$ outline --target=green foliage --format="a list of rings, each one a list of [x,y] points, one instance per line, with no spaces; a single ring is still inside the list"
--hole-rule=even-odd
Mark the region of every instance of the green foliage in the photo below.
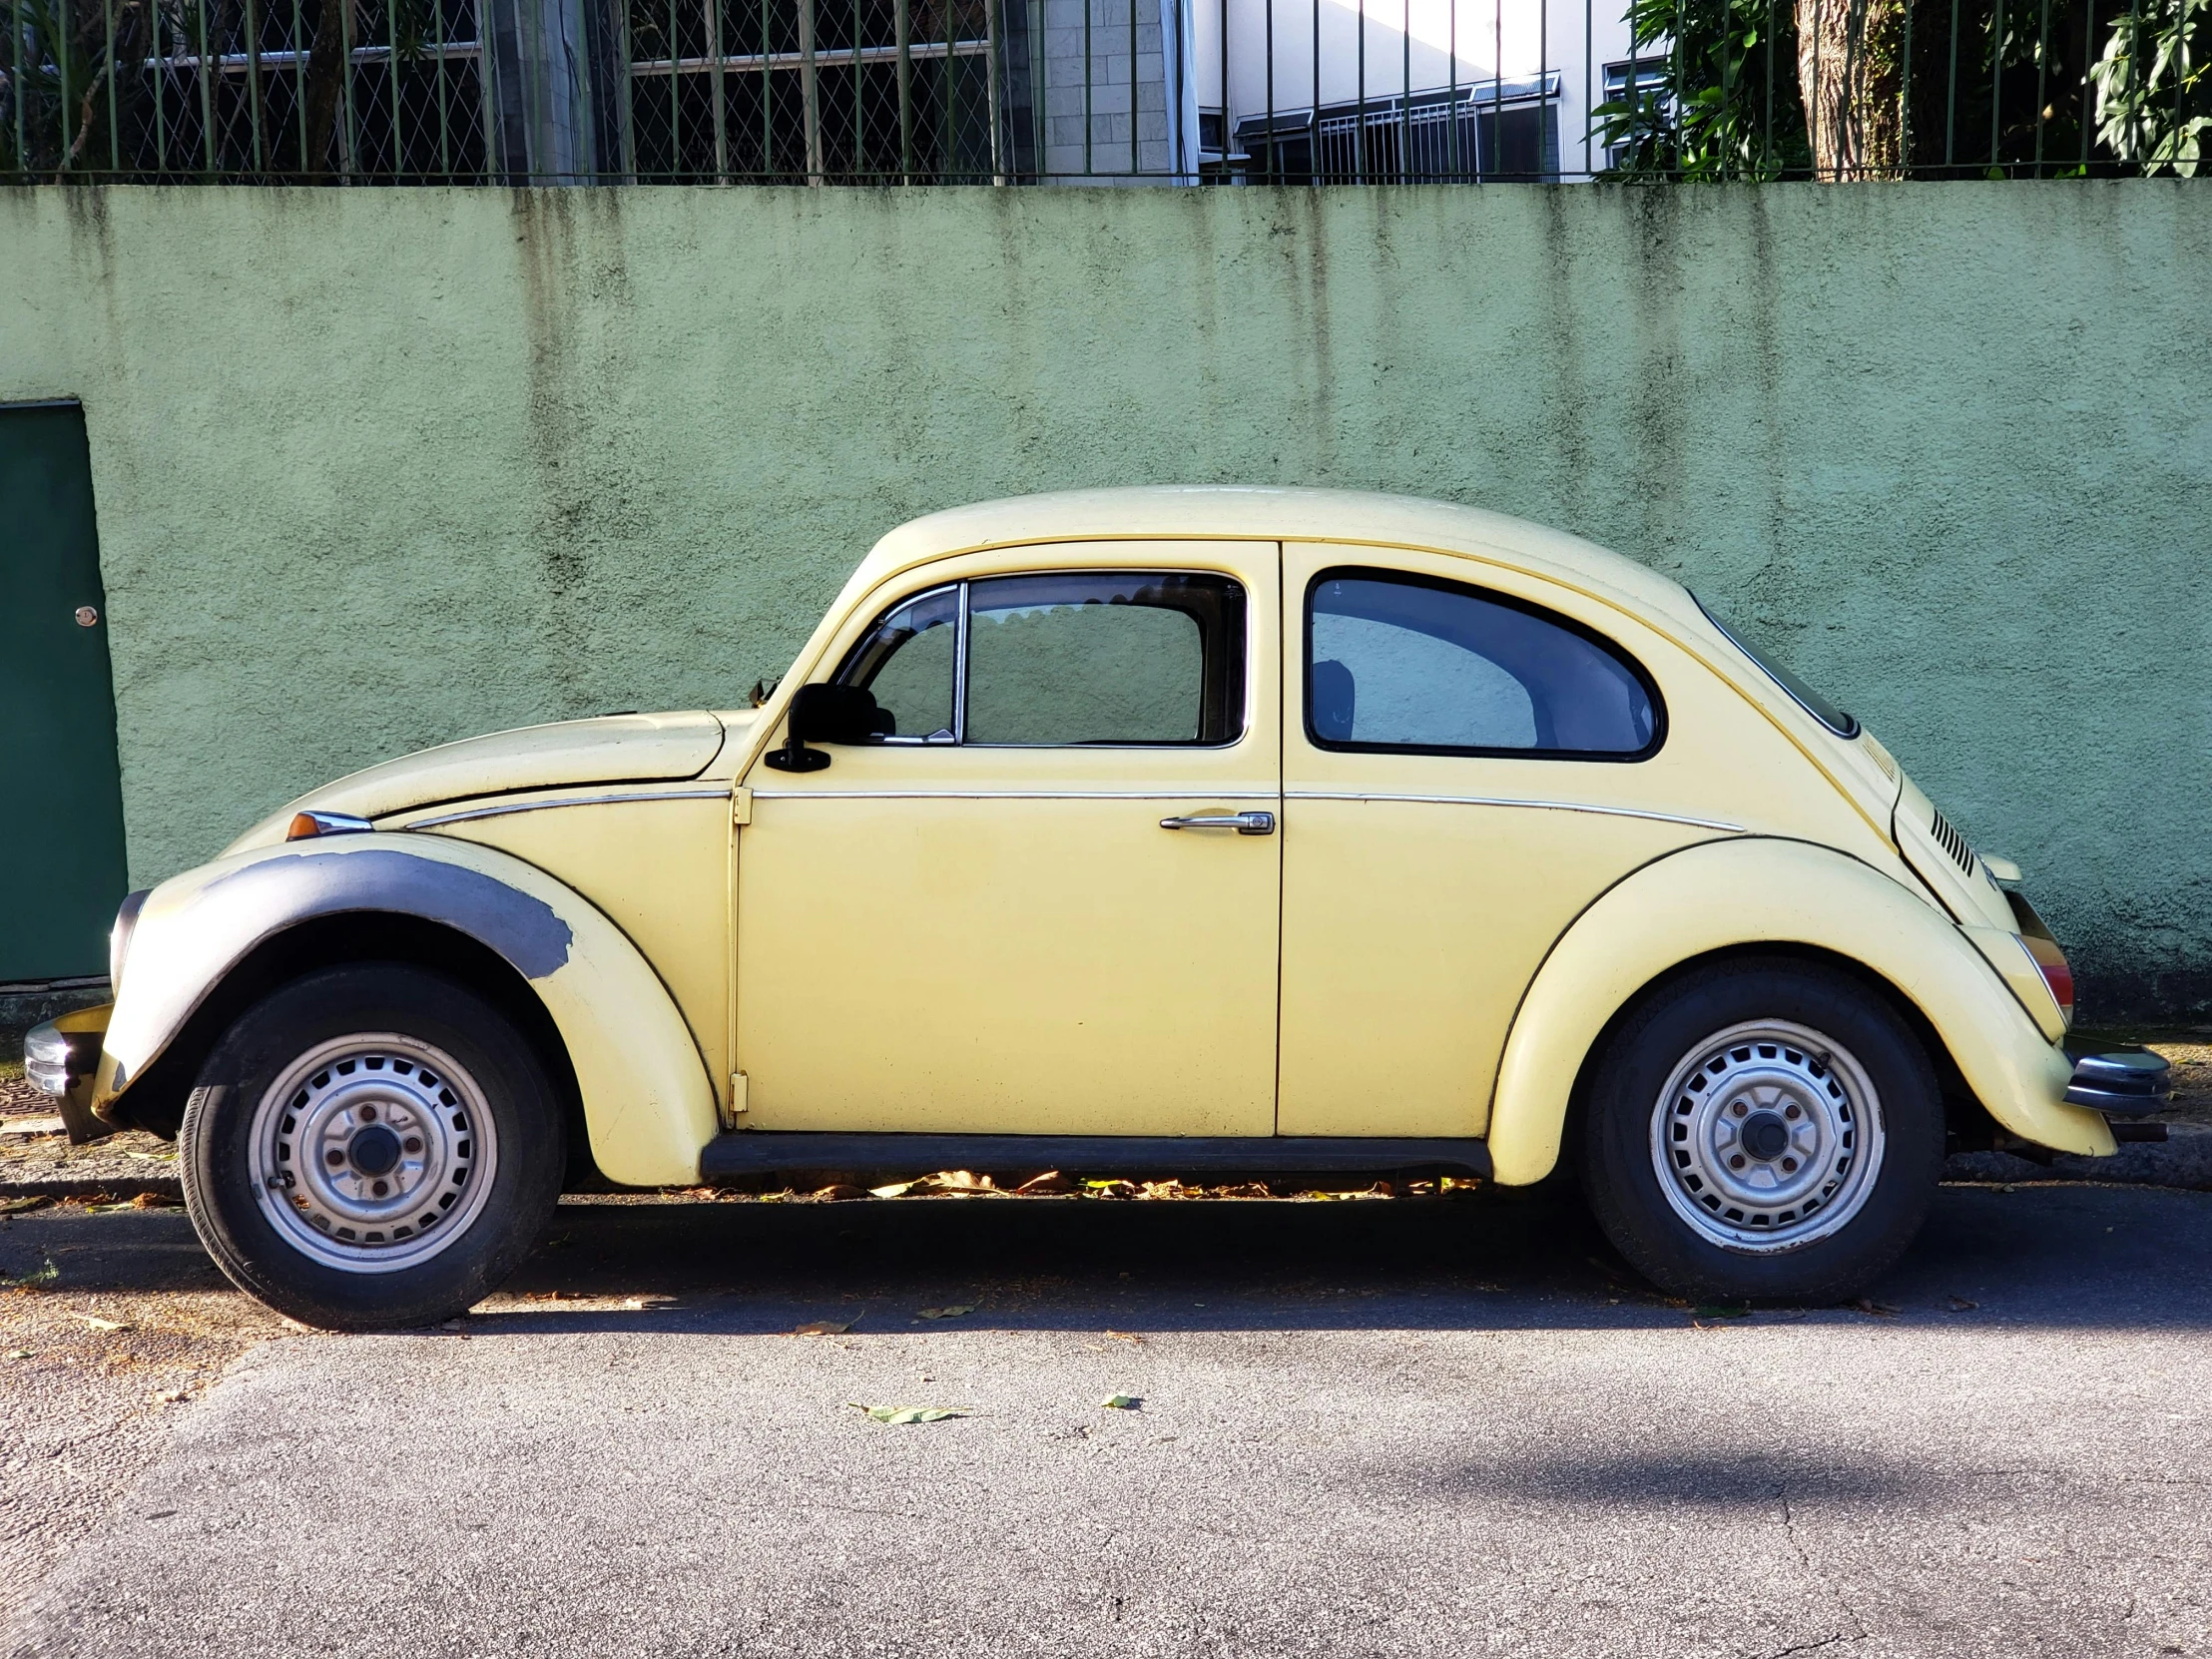
[[[2212,165],[2212,0],[2140,0],[2117,18],[2105,51],[2089,72],[2096,91],[2097,138],[2117,157],[2138,163],[2148,175],[2168,169],[2187,178]]]
[[[1771,0],[1631,0],[1628,16],[1636,58],[1663,56],[1653,79],[1592,110],[1601,142],[1617,160],[1604,176],[1611,179],[1769,180],[1809,171],[1811,161],[1798,85],[1794,9]]]

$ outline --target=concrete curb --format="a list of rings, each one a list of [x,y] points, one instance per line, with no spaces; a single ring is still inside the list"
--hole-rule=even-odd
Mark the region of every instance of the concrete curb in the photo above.
[[[1946,1161],[1945,1181],[2014,1184],[2076,1182],[2149,1185],[2212,1192],[2212,1126],[2169,1123],[2166,1143],[2124,1143],[2112,1158],[2055,1157],[2047,1165],[2008,1153],[1990,1152],[1957,1155]]]

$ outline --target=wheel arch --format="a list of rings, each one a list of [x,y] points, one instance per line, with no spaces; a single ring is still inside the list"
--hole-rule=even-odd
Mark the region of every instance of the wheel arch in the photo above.
[[[663,983],[630,939],[590,902],[534,866],[494,849],[438,836],[377,833],[332,837],[327,844],[263,849],[218,861],[154,889],[134,931],[96,1080],[94,1110],[107,1119],[174,1133],[199,1064],[238,1013],[273,986],[311,968],[372,959],[403,960],[460,978],[502,1007],[536,1046],[582,1127],[571,1175],[645,1186],[695,1181],[699,1151],[719,1128],[714,1091],[696,1043]]]
[[[1487,1141],[1499,1183],[1530,1184],[1550,1174],[1577,1118],[1591,1067],[1622,1018],[1681,974],[1729,957],[1787,955],[1835,966],[1883,996],[1920,1040],[1954,1111],[1953,1126],[1971,1136],[1980,1116],[2041,1145],[2092,1155],[2112,1151],[2110,1131],[2097,1115],[2062,1103],[2069,1067],[1975,948],[1949,922],[1904,885],[1848,854],[1802,841],[1749,837],[1698,844],[1645,865],[1594,901],[1555,943],[1524,996],[1508,1033],[1491,1107]]]

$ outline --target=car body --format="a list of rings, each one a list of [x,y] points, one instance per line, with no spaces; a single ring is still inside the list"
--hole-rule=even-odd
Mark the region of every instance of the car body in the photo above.
[[[1766,667],[1676,582],[1571,536],[1486,511],[1397,497],[1284,488],[1185,487],[1039,496],[939,512],[888,533],[860,563],[784,678],[755,708],[576,721],[452,744],[341,779],[259,823],[215,860],[133,898],[117,926],[114,1009],[45,1039],[46,1065],[81,1131],[127,1123],[176,1134],[234,1022],[301,974],[389,961],[469,987],[526,1039],[599,1176],[634,1187],[835,1170],[1463,1171],[1515,1186],[1545,1179],[1575,1139],[1602,1064],[1689,974],[1758,1011],[1757,983],[1812,975],[1749,1060],[1741,1104],[1766,1136],[1819,1136],[1840,1193],[1867,1176],[1871,1104],[1824,1106],[1858,1089],[1802,1009],[1841,995],[1896,1058],[1895,1100],[1933,1089],[1936,1147],[2002,1139],[2082,1155],[2113,1151],[2112,1115],[2149,1111],[2164,1085],[2150,1060],[2111,1058],[2101,1086],[2064,1049],[2072,982],[2050,935],[1867,732]],[[1728,1289],[1728,1253],[1768,1264],[1823,1244],[1764,1218],[1734,1245],[1708,1187],[1746,1157],[1727,1109],[1672,1189],[1661,1128],[1652,1128],[1653,1179],[1701,1238],[1703,1274],[1639,1259],[1658,1278]],[[340,1113],[326,1154],[339,1168],[360,1126]]]

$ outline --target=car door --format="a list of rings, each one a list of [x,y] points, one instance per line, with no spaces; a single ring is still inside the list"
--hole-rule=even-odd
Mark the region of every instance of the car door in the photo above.
[[[1122,543],[1042,549],[1033,568],[1008,570],[1005,555],[950,563],[884,592],[847,625],[815,678],[867,687],[888,713],[889,734],[870,744],[829,746],[826,771],[751,771],[752,812],[737,848],[737,1051],[750,1124],[758,1129],[1260,1136],[1273,1132],[1280,866],[1279,546],[1266,544]]]
[[[1283,1007],[1279,1129],[1282,1134],[1480,1135],[1512,1011],[1551,943],[1591,898],[1648,859],[1725,830],[1648,799],[1667,721],[1657,684],[1615,637],[1625,620],[1601,604],[1539,579],[1449,556],[1285,544],[1286,632]]]

